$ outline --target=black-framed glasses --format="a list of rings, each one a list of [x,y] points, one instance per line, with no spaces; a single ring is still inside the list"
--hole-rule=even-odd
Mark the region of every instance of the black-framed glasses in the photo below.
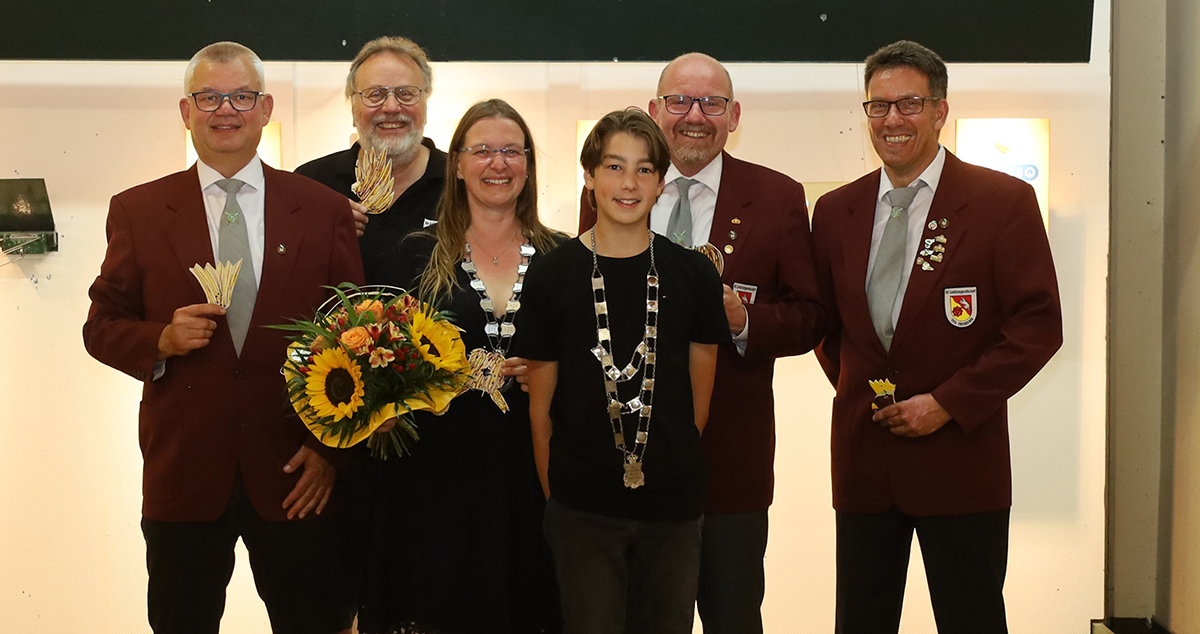
[[[658,98],[664,100],[665,109],[669,114],[685,115],[690,112],[693,102],[698,102],[702,113],[708,116],[718,116],[724,114],[731,99],[719,96],[712,96],[694,97],[686,95],[663,95]]]
[[[497,147],[492,147],[485,144],[478,144],[474,146],[464,147],[459,149],[460,153],[466,156],[470,156],[481,162],[490,162],[495,156],[500,155],[505,162],[513,162],[525,158],[529,151],[529,148],[513,146]]]
[[[941,98],[933,97],[909,97],[903,99],[892,101],[875,100],[863,102],[864,111],[869,118],[883,118],[887,116],[894,105],[899,113],[903,115],[915,115],[923,111],[927,101],[940,101]]]
[[[411,106],[420,102],[425,90],[415,86],[373,86],[356,93],[360,98],[364,106],[373,108],[382,106],[386,102],[388,95],[392,95],[400,105]]]
[[[214,91],[199,91],[190,94],[199,110],[203,112],[214,112],[220,109],[226,98],[234,109],[242,112],[252,110],[256,105],[258,98],[266,93],[254,91],[237,91],[230,93],[222,93]]]

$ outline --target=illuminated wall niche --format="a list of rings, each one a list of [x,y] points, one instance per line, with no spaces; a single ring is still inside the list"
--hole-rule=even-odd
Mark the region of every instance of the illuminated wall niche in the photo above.
[[[1003,119],[957,119],[956,124],[956,155],[964,161],[1003,172],[1030,183],[1035,191],[1044,222],[1048,229],[1049,207],[1049,163],[1050,119],[1007,118]]]

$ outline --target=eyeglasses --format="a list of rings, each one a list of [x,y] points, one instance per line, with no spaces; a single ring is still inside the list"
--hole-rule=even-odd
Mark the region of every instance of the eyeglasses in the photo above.
[[[388,95],[392,95],[400,105],[410,106],[418,104],[426,90],[413,86],[374,86],[356,93],[360,98],[364,106],[373,108],[383,106],[387,99]]]
[[[898,112],[903,115],[915,115],[923,111],[926,101],[939,101],[941,98],[931,97],[911,97],[893,101],[874,100],[863,102],[863,106],[866,114],[869,118],[883,118],[889,115],[892,105],[895,105]]]
[[[671,114],[685,115],[690,112],[693,102],[699,102],[701,112],[708,116],[718,116],[724,114],[730,99],[725,97],[715,96],[694,97],[686,95],[664,95],[659,98],[664,100],[666,111]]]
[[[234,110],[242,112],[252,110],[256,105],[258,97],[266,93],[251,91],[237,91],[230,93],[222,93],[214,91],[201,91],[190,94],[199,110],[203,112],[216,112],[227,98]]]
[[[464,155],[473,157],[482,163],[490,162],[494,157],[498,155],[502,157],[504,161],[510,163],[525,158],[530,149],[510,146],[498,148],[491,147],[486,144],[479,144],[474,146],[460,148],[459,152]]]

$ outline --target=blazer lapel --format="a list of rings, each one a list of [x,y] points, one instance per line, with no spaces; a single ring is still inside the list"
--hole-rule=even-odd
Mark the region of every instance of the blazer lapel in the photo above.
[[[754,213],[750,207],[752,200],[749,192],[745,191],[739,184],[746,181],[741,176],[742,162],[723,152],[723,163],[718,196],[708,242],[715,246],[722,254],[724,259],[724,270],[721,281],[730,286],[735,282],[736,263],[740,258],[747,238],[754,226]]]
[[[190,169],[179,176],[180,184],[174,196],[166,201],[166,208],[172,216],[165,221],[165,232],[182,268],[186,270],[196,265],[212,264],[214,260],[213,249],[203,199],[203,195],[200,189],[197,169],[194,164]],[[196,298],[196,303],[205,303],[206,296],[198,280],[190,273],[185,275],[188,284]]]
[[[293,198],[278,177],[279,172],[263,164],[265,189],[264,206],[265,228],[264,235],[262,272],[258,289],[254,313],[241,356],[245,358],[264,327],[281,321],[280,311],[274,306],[276,298],[285,296],[304,233],[304,224],[300,218],[301,204]]]
[[[967,204],[966,191],[959,176],[960,162],[948,151],[943,173],[933,200],[918,248],[918,259],[914,260],[908,286],[906,290],[891,349],[895,350],[908,332],[918,327],[917,320],[931,293],[937,286],[944,271],[950,266],[965,231],[965,223],[960,221],[959,213]],[[931,261],[920,252],[928,249],[941,256],[941,262]],[[932,269],[928,271],[921,263],[923,259]],[[944,251],[936,252],[936,246],[942,247]]]
[[[841,236],[845,270],[844,279],[848,280],[848,288],[838,289],[846,294],[846,309],[842,311],[843,328],[861,333],[860,340],[871,341],[872,348],[883,357],[886,353],[870,318],[870,311],[866,292],[867,274],[879,183],[879,170],[858,181],[860,185],[850,194],[846,214],[846,223]]]

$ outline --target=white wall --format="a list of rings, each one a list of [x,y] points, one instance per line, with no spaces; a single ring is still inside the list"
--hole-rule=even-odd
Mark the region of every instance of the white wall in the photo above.
[[[184,167],[184,131],[176,110],[183,68],[182,63],[0,63],[0,177],[45,177],[61,236],[59,253],[0,266],[0,541],[0,613],[8,630],[23,632],[146,632],[144,548],[138,525],[141,467],[136,435],[137,382],[90,359],[81,346],[80,329],[88,307],[86,292],[103,256],[107,198],[122,189]],[[1050,233],[1061,286],[1067,340],[1054,361],[1010,403],[1015,497],[1007,594],[1011,630],[1033,634],[1084,631],[1088,619],[1102,617],[1106,276],[1108,236],[1108,2],[1098,1],[1093,63],[1084,65],[953,65],[950,70],[950,117],[1043,117],[1052,119]],[[779,418],[776,503],[772,510],[765,617],[768,632],[830,632],[833,623],[834,537],[829,484],[829,410],[832,391],[810,355],[780,362],[776,380]],[[575,123],[633,103],[644,106],[657,80],[659,64],[443,64],[436,64],[428,132],[443,149],[461,112],[478,98],[504,97],[527,117],[540,148],[542,215],[555,227],[574,230],[577,199]],[[861,113],[860,65],[765,64],[730,66],[744,113],[742,128],[730,138],[730,151],[808,182],[849,181],[876,166]],[[276,97],[276,118],[284,124],[284,168],[344,147],[352,128],[341,90],[346,64],[267,64],[268,88]],[[269,631],[243,557],[230,588],[225,632]],[[903,632],[934,631],[919,561],[913,561]],[[953,149],[952,129],[942,140]]]

